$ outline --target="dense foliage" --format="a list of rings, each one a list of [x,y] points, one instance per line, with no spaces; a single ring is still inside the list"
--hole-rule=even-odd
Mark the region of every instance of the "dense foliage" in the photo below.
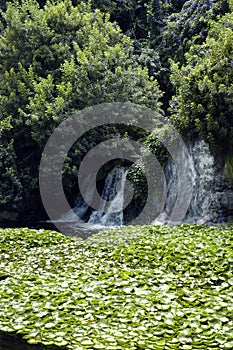
[[[232,349],[233,345],[233,276],[231,266],[233,259],[232,227],[212,227],[184,225],[176,228],[147,226],[120,228],[100,233],[89,238],[85,241],[69,238],[55,232],[41,230],[17,229],[0,230],[1,256],[0,306],[0,331],[21,335],[31,344],[41,343],[45,345],[55,344],[66,349],[125,349],[129,350],[144,349]]]
[[[170,68],[169,59],[172,58],[177,62],[184,63],[185,59],[185,54],[189,49],[195,35],[195,41],[201,43],[205,41],[209,28],[209,21],[217,19],[217,15],[222,15],[230,11],[229,6],[229,1],[209,0],[183,0],[179,1],[165,0],[151,1],[137,0],[113,0],[109,1],[99,0],[92,0],[92,5],[93,9],[97,7],[106,12],[110,12],[110,17],[112,21],[117,21],[123,31],[134,40],[134,48],[136,61],[148,68],[150,74],[157,77],[165,94],[163,100],[165,110],[168,106],[168,101],[173,93],[172,87],[170,83]]]
[[[225,154],[226,173],[233,178],[232,137],[232,76],[233,72],[232,41],[232,0],[182,0],[178,1],[168,0],[149,1],[143,0],[92,0],[85,2],[78,0],[57,0],[51,1],[41,0],[1,1],[0,10],[0,144],[0,209],[21,212],[29,212],[39,207],[38,176],[38,167],[43,148],[49,136],[57,125],[75,110],[80,110],[88,106],[103,102],[120,101],[130,101],[159,111],[162,103],[164,115],[185,135],[206,138],[217,156]],[[75,186],[73,180],[77,173],[77,166],[73,166],[74,162],[78,163],[82,155],[72,154],[69,159],[65,171],[70,172],[67,186],[70,192]],[[149,138],[148,143],[155,152],[158,148],[153,138]],[[135,182],[140,182],[142,177],[139,173],[134,173]],[[26,204],[33,201],[34,206]]]
[[[171,107],[172,115],[180,130],[185,130],[191,134],[199,134],[209,142],[215,152],[227,155],[232,154],[233,146],[233,86],[233,15],[232,13],[225,16],[216,22],[212,22],[210,26],[210,30],[204,43],[199,45],[193,45],[185,56],[187,62],[180,69],[179,64],[173,64],[173,71],[172,80],[176,88],[176,94],[173,98]]]
[[[2,14],[5,25],[0,37],[0,66],[2,74],[0,84],[1,95],[0,99],[1,127],[0,143],[1,147],[0,154],[1,173],[0,178],[0,203],[3,208],[12,208],[20,200],[26,201],[37,187],[38,175],[38,166],[41,152],[48,138],[56,126],[73,110],[79,110],[85,107],[103,102],[122,101],[128,101],[145,105],[156,110],[159,109],[161,92],[155,79],[149,78],[147,68],[142,68],[133,58],[133,48],[129,38],[122,34],[118,26],[109,22],[109,16],[102,13],[98,10],[92,11],[90,5],[82,3],[74,8],[69,1],[60,2],[53,4],[48,3],[43,9],[39,9],[35,2],[24,0],[20,6],[16,1],[8,5],[7,11]]]

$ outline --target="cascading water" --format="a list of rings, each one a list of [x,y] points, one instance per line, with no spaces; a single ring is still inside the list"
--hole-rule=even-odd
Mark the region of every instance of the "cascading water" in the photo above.
[[[185,201],[185,192],[192,183],[192,196],[189,207],[183,222],[190,222],[199,224],[211,222],[217,223],[226,217],[233,218],[233,193],[232,184],[223,176],[222,171],[221,164],[218,164],[211,153],[208,144],[201,140],[187,147],[191,156],[192,161],[188,168],[189,170],[185,177],[190,180],[182,182],[182,197]],[[128,170],[122,167],[118,166],[110,171],[106,178],[102,194],[102,200],[99,211],[93,211],[90,216],[86,226],[91,229],[98,229],[102,226],[118,226],[123,225],[124,221],[123,214],[124,201],[126,196],[125,186]],[[167,186],[167,193],[163,211],[151,224],[162,224],[171,222],[170,216],[176,201],[178,186],[178,175],[176,165],[170,160],[165,168],[165,174]],[[87,219],[90,212],[89,205],[80,197],[76,202],[75,207],[63,216],[60,220],[63,221],[76,223],[80,227],[83,223],[82,219]],[[85,192],[85,196],[91,204],[94,192],[90,175],[86,179]],[[181,159],[185,158],[180,154]],[[77,215],[80,219],[78,222]]]
[[[123,216],[124,194],[124,190],[127,174],[128,171],[121,167],[115,167],[109,173],[106,179],[103,191],[102,196],[103,201],[102,201],[100,209],[98,211],[94,211],[91,215],[88,222],[89,224],[109,226],[119,226],[123,224]]]
[[[76,200],[75,205],[73,209],[66,213],[58,220],[56,221],[67,222],[77,222],[78,218],[82,219],[85,215],[88,209],[89,205],[85,202],[81,196],[79,196]],[[91,175],[90,175],[86,177],[85,182],[85,186],[86,190],[85,197],[89,200],[87,201],[91,202],[93,195],[94,190],[92,186]]]
[[[213,156],[210,151],[209,147],[203,140],[195,143],[190,151],[193,158],[194,163],[193,172],[194,176],[193,177],[194,183],[193,194],[186,220],[194,222],[200,222],[213,216],[212,211],[212,207],[214,200],[214,195],[213,186],[216,176],[216,172],[215,161]]]
[[[187,176],[191,178],[193,187],[192,196],[188,211],[183,221],[185,222],[202,223],[212,220],[214,216],[213,210],[216,205],[215,200],[215,192],[214,185],[216,178],[216,173],[220,171],[216,167],[214,158],[210,151],[208,144],[202,140],[194,142],[196,143],[189,147],[189,154],[191,155],[192,159]],[[169,217],[176,200],[177,194],[177,188],[178,176],[176,166],[171,160],[165,168],[165,174],[167,181],[167,196],[163,212],[160,215],[154,222],[154,224],[159,223],[165,223],[169,221]],[[186,190],[184,182],[184,191]]]

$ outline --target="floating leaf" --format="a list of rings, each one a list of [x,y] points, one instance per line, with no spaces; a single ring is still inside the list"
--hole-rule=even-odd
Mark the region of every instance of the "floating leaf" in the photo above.
[[[233,336],[232,327],[233,297],[232,272],[229,268],[229,260],[233,252],[232,229],[226,228],[185,225],[178,227],[163,227],[142,226],[117,228],[94,235],[85,241],[76,240],[52,231],[17,229],[0,230],[0,239],[3,251],[9,257],[1,259],[1,269],[11,276],[0,282],[0,331],[22,335],[30,344],[56,345],[62,347],[70,346],[74,349],[143,349],[148,350],[163,349],[231,349]],[[221,255],[221,262],[216,254],[217,249]]]

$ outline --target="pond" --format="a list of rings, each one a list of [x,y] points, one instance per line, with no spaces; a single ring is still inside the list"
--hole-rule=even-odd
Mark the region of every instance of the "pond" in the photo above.
[[[8,222],[0,223],[0,227],[3,228],[12,228],[27,227],[33,229],[40,229],[53,230],[61,232],[68,236],[77,237],[79,237],[83,239],[86,239],[93,234],[97,233],[102,230],[108,228],[105,226],[98,225],[79,223],[81,222],[60,221],[57,228],[52,222],[48,221],[38,221],[34,222],[30,221],[17,221],[15,222]]]
[[[0,223],[0,228],[12,228],[27,227],[33,229],[42,229],[60,231],[69,236],[75,237],[79,237],[83,239],[87,239],[90,236],[105,228],[97,225],[92,225],[84,224],[73,222],[59,222],[59,226],[60,230],[51,222],[47,221],[36,222],[28,221],[18,221],[16,222],[8,222]],[[24,340],[20,337],[14,337],[0,332],[0,350],[44,350],[49,348],[42,345],[30,345]],[[55,346],[53,348],[49,347],[50,350],[57,350],[61,348]]]
[[[49,348],[47,347],[46,347],[40,344],[41,345],[31,345],[26,342],[26,340],[24,340],[19,337],[15,337],[0,333],[0,350],[45,350]],[[59,350],[60,348],[56,346],[54,346],[51,348],[50,346],[49,350]]]

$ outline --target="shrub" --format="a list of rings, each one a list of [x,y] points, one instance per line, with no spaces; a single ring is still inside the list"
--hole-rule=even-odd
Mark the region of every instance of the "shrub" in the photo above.
[[[231,13],[216,21],[212,21],[210,25],[210,29],[205,42],[199,45],[193,44],[186,56],[187,63],[180,68],[178,63],[173,63],[172,68],[172,74],[171,78],[176,90],[176,93],[172,100],[171,107],[171,111],[173,119],[179,129],[186,132],[190,135],[196,134],[200,135],[209,142],[214,152],[219,155],[227,154],[232,150],[233,130],[233,106],[232,102],[233,98],[233,58],[232,54],[233,50],[233,14]]]

